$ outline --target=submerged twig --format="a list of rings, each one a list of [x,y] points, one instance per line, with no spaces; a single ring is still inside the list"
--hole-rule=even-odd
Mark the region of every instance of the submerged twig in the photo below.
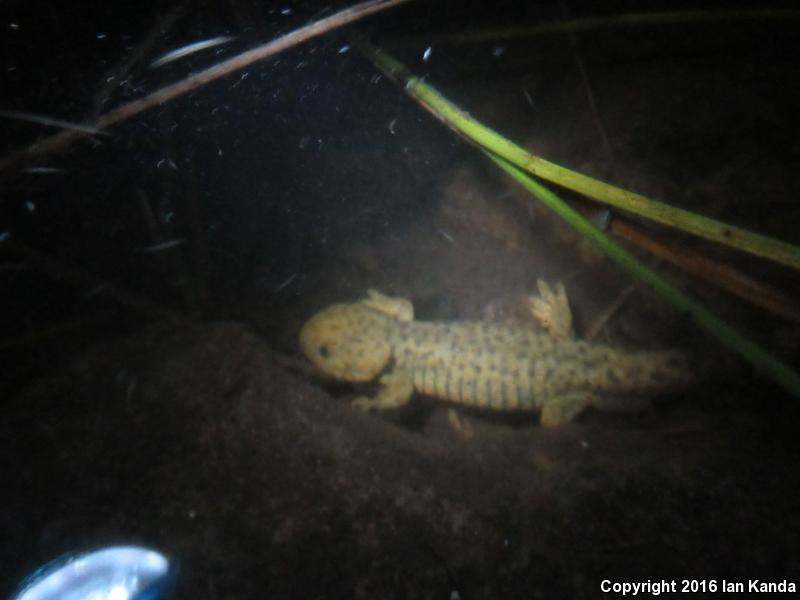
[[[699,251],[659,237],[633,222],[617,216],[612,216],[603,231],[609,230],[622,239],[652,254],[660,260],[665,260],[691,275],[699,278],[753,305],[763,309],[780,318],[800,323],[800,301],[788,294],[732,266],[720,262]],[[594,210],[576,203],[569,204],[592,221]]]
[[[614,152],[604,125],[599,113],[592,84],[591,83],[577,32],[569,30],[567,34],[581,79],[586,97],[589,110],[595,125],[601,138],[609,163],[613,165],[615,161],[614,156]],[[561,11],[565,21],[568,19],[568,11],[564,0],[560,0]]]
[[[532,26],[511,27],[490,29],[484,28],[478,31],[460,31],[455,33],[427,35],[423,38],[426,43],[468,44],[489,43],[546,35],[648,26],[678,25],[723,22],[796,19],[800,18],[800,11],[791,9],[745,9],[732,11],[722,10],[675,11],[663,12],[633,13],[610,16],[577,18],[564,21],[555,21]],[[415,37],[405,34],[396,36],[404,42],[414,43],[418,41]]]
[[[617,295],[613,302],[607,305],[592,321],[583,333],[583,337],[588,340],[594,339],[605,326],[608,322],[623,306],[631,294],[636,289],[634,285],[628,285]]]
[[[648,267],[632,254],[617,244],[553,193],[524,172],[504,159],[484,151],[503,170],[584,236],[594,241],[608,256],[679,310],[691,316],[696,323],[713,335],[729,349],[778,383],[795,396],[800,398],[800,373],[781,361],[748,337],[744,336],[714,313],[675,287],[659,274]]]
[[[66,130],[70,132],[92,135],[105,134],[101,129],[93,125],[89,124],[78,123],[30,113],[15,111],[0,110],[0,117],[15,120],[20,120],[58,128]]]
[[[409,0],[368,0],[297,29],[272,41],[247,51],[154,92],[142,98],[123,105],[101,116],[90,126],[101,129],[130,118],[156,106],[161,105],[189,92],[246,67],[254,63],[271,57],[285,50],[301,43],[352,23],[365,17],[403,3]],[[77,137],[77,131],[65,131],[40,141],[0,159],[0,173],[25,159],[56,151],[73,142]]]
[[[189,0],[184,0],[179,4],[173,7],[164,15],[159,15],[149,33],[135,46],[129,51],[116,63],[100,77],[100,84],[93,96],[93,118],[97,118],[101,113],[113,94],[114,89],[123,84],[137,65],[143,62],[160,37],[166,34],[172,27],[186,12]]]
[[[736,296],[781,318],[800,323],[800,304],[797,299],[729,265],[721,264],[704,254],[658,238],[644,231],[632,223],[616,218],[611,221],[610,228],[616,235],[679,267],[688,273],[713,284]]]

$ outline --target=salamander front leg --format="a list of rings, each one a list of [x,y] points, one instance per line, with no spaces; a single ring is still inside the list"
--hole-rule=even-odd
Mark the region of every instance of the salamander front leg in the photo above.
[[[361,301],[365,305],[391,316],[402,322],[411,322],[414,317],[414,312],[412,303],[408,300],[404,298],[387,296],[373,289],[369,289],[367,298]]]
[[[398,408],[408,403],[414,391],[412,377],[406,370],[395,370],[382,376],[380,380],[382,386],[375,398],[359,397],[352,401],[351,406],[356,409],[364,411],[383,411]]]

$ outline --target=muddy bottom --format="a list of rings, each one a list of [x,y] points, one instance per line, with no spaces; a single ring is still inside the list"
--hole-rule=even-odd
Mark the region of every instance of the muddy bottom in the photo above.
[[[541,429],[530,414],[505,423],[482,414],[449,413],[446,406],[419,399],[415,415],[374,416],[357,413],[267,347],[263,340],[238,324],[220,324],[170,332],[157,330],[100,345],[8,400],[0,432],[3,441],[2,544],[4,593],[30,568],[63,552],[119,542],[144,544],[162,549],[181,562],[183,597],[423,598],[598,597],[602,580],[626,582],[666,579],[798,581],[798,450],[787,414],[775,415],[756,381],[750,391],[739,386],[734,404],[721,411],[677,397],[640,415],[625,417],[593,414],[558,430]]]

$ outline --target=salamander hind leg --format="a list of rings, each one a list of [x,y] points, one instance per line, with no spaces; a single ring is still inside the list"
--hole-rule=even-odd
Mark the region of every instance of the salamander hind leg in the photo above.
[[[586,408],[594,403],[595,398],[592,394],[581,391],[575,391],[547,399],[542,405],[540,421],[541,425],[545,427],[555,427],[563,425],[573,420]]]
[[[382,411],[398,408],[408,403],[414,391],[412,377],[406,370],[395,370],[382,376],[380,382],[382,387],[376,396],[372,398],[364,397],[358,397],[352,401],[351,406],[356,409],[364,411]]]
[[[531,312],[554,339],[565,339],[573,337],[572,324],[572,316],[563,283],[557,283],[554,290],[543,279],[537,279],[537,285],[540,296],[530,296],[528,300]]]

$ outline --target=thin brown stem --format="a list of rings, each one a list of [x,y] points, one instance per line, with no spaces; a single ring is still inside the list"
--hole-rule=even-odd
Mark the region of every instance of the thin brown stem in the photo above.
[[[256,62],[269,58],[289,48],[364,18],[370,15],[404,3],[409,0],[370,0],[358,4],[293,31],[272,41],[247,51],[154,92],[142,98],[123,105],[99,117],[92,125],[98,129],[102,129],[135,116],[149,109],[163,104],[218,79],[245,68]],[[79,138],[79,134],[71,130],[65,130],[10,154],[0,159],[0,173],[25,160],[60,150]]]

